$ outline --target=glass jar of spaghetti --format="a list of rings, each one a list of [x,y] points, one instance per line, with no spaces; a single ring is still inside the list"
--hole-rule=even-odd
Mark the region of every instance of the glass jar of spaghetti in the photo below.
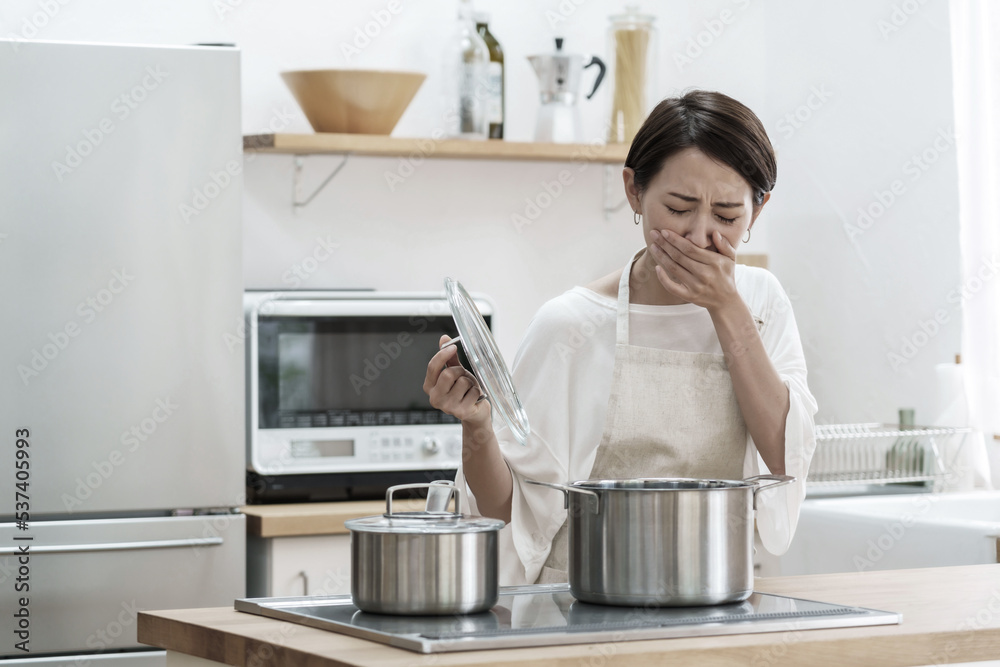
[[[640,13],[637,6],[629,4],[623,14],[609,16],[610,24],[608,32],[608,57],[612,60],[608,64],[612,79],[612,88],[608,143],[626,143],[630,142],[651,109],[659,100],[655,93],[657,81],[656,70],[657,36],[653,23],[655,19],[650,15]]]

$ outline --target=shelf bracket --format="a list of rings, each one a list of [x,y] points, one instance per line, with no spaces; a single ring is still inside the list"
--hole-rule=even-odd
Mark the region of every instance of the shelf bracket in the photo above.
[[[620,190],[622,182],[620,175],[620,168],[616,168],[616,165],[608,164],[604,165],[603,209],[605,221],[610,221],[613,213],[617,212],[625,206],[627,202],[627,197],[623,197],[618,203],[614,203],[616,195]]]
[[[345,153],[342,160],[333,170],[311,194],[303,198],[302,187],[302,173],[304,169],[305,159],[305,155],[294,155],[293,184],[292,201],[293,211],[298,212],[312,201],[332,180],[343,168],[346,164],[350,156],[350,153]]]

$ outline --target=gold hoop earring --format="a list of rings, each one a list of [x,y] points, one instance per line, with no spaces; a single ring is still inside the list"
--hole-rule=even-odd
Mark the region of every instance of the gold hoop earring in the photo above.
[[[744,239],[743,240],[744,243],[748,243],[750,239],[750,230],[749,227],[746,233],[746,238]]]
[[[638,211],[634,211],[634,221],[635,225],[637,225],[641,224],[641,215]]]

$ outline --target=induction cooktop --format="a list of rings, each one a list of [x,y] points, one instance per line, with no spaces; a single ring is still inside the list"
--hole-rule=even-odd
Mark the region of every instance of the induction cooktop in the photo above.
[[[235,610],[323,629],[423,653],[654,639],[900,624],[900,614],[755,592],[745,602],[707,607],[617,607],[582,603],[573,597],[567,584],[501,587],[498,605],[480,614],[445,616],[392,616],[361,612],[347,596],[236,599]]]

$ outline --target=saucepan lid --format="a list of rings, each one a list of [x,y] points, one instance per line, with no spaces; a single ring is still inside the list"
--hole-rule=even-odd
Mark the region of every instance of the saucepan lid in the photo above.
[[[390,534],[447,534],[498,531],[506,525],[502,520],[461,514],[459,494],[452,481],[438,481],[431,483],[425,483],[397,485],[389,488],[386,495],[386,512],[382,515],[349,520],[344,523],[350,531]],[[393,497],[399,490],[426,488],[428,493],[424,511],[399,511],[393,507]],[[451,497],[455,499],[455,512],[446,510]]]
[[[472,298],[459,282],[451,278],[445,278],[445,288],[449,304],[459,335],[444,346],[461,342],[474,372],[489,400],[494,411],[499,414],[519,443],[525,446],[530,430],[528,418],[515,390],[510,373],[490,331]]]

